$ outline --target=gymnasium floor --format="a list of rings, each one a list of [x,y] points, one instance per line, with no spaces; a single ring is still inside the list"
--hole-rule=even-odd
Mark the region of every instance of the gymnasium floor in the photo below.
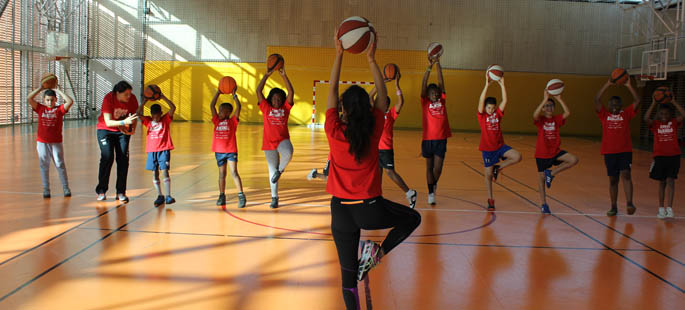
[[[322,181],[307,181],[305,175],[313,168],[322,168],[328,155],[324,131],[292,126],[290,130],[295,152],[294,160],[281,178],[281,209],[270,210],[267,170],[261,147],[261,125],[239,125],[239,167],[248,201],[247,209],[237,210],[233,180],[227,179],[230,201],[225,211],[215,206],[217,170],[211,148],[211,123],[173,123],[172,136],[176,148],[172,153],[172,192],[178,203],[155,209],[151,173],[144,170],[145,156],[142,129],[132,139],[128,192],[132,202],[123,206],[112,200],[116,172],[113,168],[108,202],[96,202],[94,193],[99,157],[94,126],[68,121],[64,131],[67,168],[74,197],[64,199],[55,169],[51,168],[52,199],[43,201],[34,137],[30,127],[0,127],[0,145],[3,150],[0,165],[0,309],[343,309],[336,249],[330,235],[329,196]],[[609,219],[604,214],[609,207],[608,186],[598,142],[564,137],[562,147],[580,157],[579,165],[556,178],[548,197],[553,215],[539,214],[534,152],[535,136],[505,135],[505,141],[523,153],[523,163],[505,170],[494,190],[498,210],[494,213],[485,212],[486,199],[477,133],[456,133],[449,141],[444,172],[438,188],[437,206],[427,206],[423,160],[419,157],[420,131],[395,131],[396,167],[410,186],[418,190],[422,224],[408,240],[390,253],[360,286],[364,309],[680,309],[685,302],[684,181],[676,182],[675,220],[657,220],[657,183],[648,179],[647,173],[651,159],[649,152],[635,150],[633,169],[637,214],[626,217],[622,186],[619,193],[620,215]],[[405,204],[404,194],[386,177],[383,185],[385,197]],[[385,232],[364,232],[367,237],[379,241]]]

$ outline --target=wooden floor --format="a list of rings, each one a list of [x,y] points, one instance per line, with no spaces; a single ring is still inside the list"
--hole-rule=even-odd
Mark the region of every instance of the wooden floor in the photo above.
[[[112,200],[115,176],[113,171],[108,202],[96,202],[95,192],[99,155],[94,126],[68,123],[65,135],[66,162],[74,197],[63,198],[55,169],[51,171],[53,199],[43,200],[33,132],[30,127],[0,128],[0,253],[0,309],[343,309],[338,261],[330,233],[329,196],[322,181],[306,181],[308,171],[324,166],[328,151],[324,131],[291,126],[295,157],[281,179],[281,209],[269,210],[270,195],[267,180],[267,168],[261,147],[261,126],[243,125],[239,126],[239,167],[248,201],[248,208],[237,211],[234,184],[228,179],[229,206],[225,211],[215,206],[217,170],[211,147],[211,124],[173,123],[172,136],[177,149],[172,152],[172,192],[178,203],[155,209],[151,173],[144,170],[145,158],[143,135],[138,134],[132,139],[128,192],[132,201],[124,206]],[[651,155],[643,150],[634,152],[635,216],[625,216],[625,202],[621,188],[619,216],[611,218],[604,215],[609,206],[608,184],[598,142],[564,137],[563,148],[579,156],[580,165],[557,177],[548,195],[553,215],[539,214],[534,150],[535,136],[505,135],[505,141],[525,155],[522,163],[508,169],[494,188],[498,212],[487,213],[478,133],[459,133],[449,140],[444,172],[438,190],[436,207],[427,206],[424,163],[419,154],[420,131],[395,132],[396,166],[409,185],[419,191],[418,209],[424,219],[415,233],[385,258],[360,287],[364,309],[398,309],[681,309],[685,301],[685,182],[676,182],[676,220],[657,220],[657,183],[647,178]],[[383,185],[386,198],[405,203],[404,195],[387,177]],[[370,239],[381,240],[384,232],[363,232]]]

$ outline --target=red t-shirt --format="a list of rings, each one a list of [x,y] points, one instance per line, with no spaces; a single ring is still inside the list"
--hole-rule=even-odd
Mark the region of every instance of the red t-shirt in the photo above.
[[[422,109],[423,140],[442,140],[451,137],[451,133],[445,103],[446,96],[443,92],[438,102],[431,102],[428,97],[421,97]]]
[[[326,111],[325,129],[330,149],[330,163],[328,179],[326,188],[327,192],[336,197],[344,199],[368,199],[382,195],[378,149],[371,146],[367,155],[363,157],[359,163],[355,159],[354,155],[349,153],[349,144],[344,135],[346,125],[339,118],[337,109],[331,108]],[[384,112],[374,108],[373,113],[375,120],[375,125],[370,135],[370,146],[378,145],[384,126]]]
[[[653,156],[676,156],[682,154],[678,143],[678,138],[677,129],[683,124],[674,118],[666,122],[662,122],[658,120],[653,121],[650,128],[654,135]]]
[[[502,147],[504,143],[500,125],[503,115],[503,113],[498,107],[493,114],[489,116],[486,112],[476,114],[481,128],[481,136],[479,148],[480,151],[495,151]]]
[[[612,154],[628,152],[632,152],[632,144],[630,132],[630,121],[635,115],[632,103],[626,109],[622,110],[619,114],[613,115],[603,106],[598,114],[602,124],[602,131],[601,154]]]
[[[170,125],[172,121],[172,117],[168,114],[163,115],[159,122],[153,121],[151,117],[147,116],[143,117],[142,120],[143,125],[147,127],[146,152],[156,152],[169,150],[173,150],[174,148],[170,135]]]
[[[227,119],[221,120],[216,115],[212,119],[214,126],[214,134],[212,144],[212,151],[216,153],[237,153],[236,132],[239,120],[234,116]]]
[[[123,120],[128,117],[129,114],[136,114],[138,107],[138,102],[136,96],[132,94],[127,104],[118,101],[114,92],[109,92],[103,99],[101,111],[96,128],[115,132],[120,130],[115,127],[109,127],[105,124],[104,117],[104,113],[111,113],[111,120]]]
[[[565,124],[565,120],[562,115],[557,115],[550,118],[542,116],[533,122],[538,128],[538,133],[536,147],[535,157],[545,159],[554,158],[560,151],[561,140],[560,139],[559,128]]]
[[[288,128],[288,119],[293,104],[286,100],[284,104],[279,108],[273,108],[266,100],[262,100],[259,105],[264,120],[262,150],[275,150],[282,141],[290,138]]]
[[[384,126],[381,138],[378,146],[379,150],[393,150],[393,129],[394,123],[397,118],[399,114],[397,113],[395,107],[389,109],[389,111],[385,113],[385,117]]]
[[[37,108],[33,110],[38,114],[38,122],[37,141],[44,143],[59,143],[63,142],[62,133],[63,121],[63,117],[66,113],[63,105],[51,108],[41,104],[38,104]]]

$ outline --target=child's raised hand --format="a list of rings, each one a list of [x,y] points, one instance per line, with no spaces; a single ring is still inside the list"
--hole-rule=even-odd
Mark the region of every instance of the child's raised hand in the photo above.
[[[336,26],[333,37],[337,54],[340,55],[344,52],[343,45],[342,47],[342,42],[339,40],[337,36],[338,32],[338,27]]]
[[[377,46],[378,41],[378,37],[376,34],[374,41],[367,51],[367,55],[369,59],[374,59],[375,61],[375,54]]]

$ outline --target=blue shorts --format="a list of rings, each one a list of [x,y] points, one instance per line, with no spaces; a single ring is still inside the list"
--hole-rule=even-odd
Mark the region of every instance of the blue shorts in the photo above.
[[[421,148],[422,157],[427,158],[433,158],[435,155],[441,158],[445,158],[446,150],[447,139],[440,140],[423,140]]]
[[[215,153],[215,157],[217,162],[217,164],[219,167],[223,166],[227,164],[227,161],[231,161],[236,162],[238,161],[238,157],[237,153]]]
[[[145,169],[153,171],[158,169],[163,170],[169,170],[170,166],[170,153],[169,149],[164,151],[154,152],[148,152],[147,160]]]
[[[500,161],[500,159],[504,158],[504,153],[512,149],[511,147],[505,144],[497,150],[493,151],[482,151],[482,155],[485,168],[490,167],[496,164]]]

